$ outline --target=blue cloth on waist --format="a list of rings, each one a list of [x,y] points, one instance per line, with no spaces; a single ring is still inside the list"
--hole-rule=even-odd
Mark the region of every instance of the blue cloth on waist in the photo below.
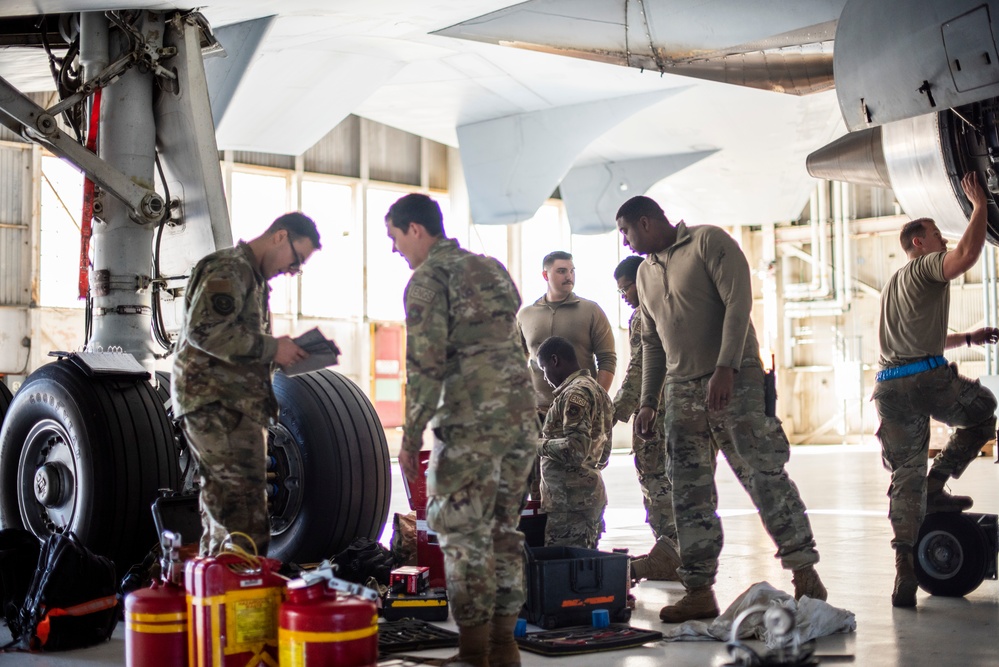
[[[949,363],[944,356],[937,356],[935,357],[930,357],[906,364],[888,368],[879,371],[876,375],[877,382],[906,377],[947,365]]]

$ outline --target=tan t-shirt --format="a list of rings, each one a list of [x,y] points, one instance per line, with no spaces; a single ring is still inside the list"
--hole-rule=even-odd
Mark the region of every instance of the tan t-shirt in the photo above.
[[[883,369],[942,354],[946,344],[949,304],[949,282],[944,278],[943,269],[944,252],[937,252],[913,259],[897,271],[889,280],[882,291],[879,336],[881,354],[879,362]]]

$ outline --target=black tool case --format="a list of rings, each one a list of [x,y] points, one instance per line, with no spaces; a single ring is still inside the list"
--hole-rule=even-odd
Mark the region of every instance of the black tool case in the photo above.
[[[574,547],[541,547],[527,549],[527,599],[520,615],[532,623],[546,629],[577,625],[591,625],[593,610],[606,609],[612,622],[623,623],[630,619],[631,610],[626,607],[629,579],[630,558],[627,554],[613,553]]]

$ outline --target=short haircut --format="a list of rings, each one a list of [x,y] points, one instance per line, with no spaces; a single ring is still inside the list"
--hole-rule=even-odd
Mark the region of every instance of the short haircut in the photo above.
[[[283,215],[274,220],[264,234],[273,234],[281,230],[286,230],[292,240],[299,238],[308,238],[311,242],[315,250],[321,250],[320,236],[316,224],[311,218],[300,212],[291,212]]]
[[[631,198],[620,206],[614,220],[623,219],[633,222],[644,216],[651,218],[666,220],[665,214],[662,208],[652,199],[643,195],[639,195]]]
[[[573,258],[572,254],[565,251],[553,251],[545,256],[543,260],[543,270],[547,271],[552,267],[557,260],[566,260],[571,261]]]
[[[906,223],[903,227],[900,233],[900,244],[904,251],[908,253],[912,246],[913,239],[918,237],[921,238],[925,237],[926,231],[926,223],[931,223],[934,221],[929,218],[919,218]]]
[[[630,255],[620,262],[614,271],[614,279],[618,280],[623,277],[627,278],[633,282],[636,282],[638,269],[644,259],[637,255]]]
[[[443,218],[439,204],[427,195],[419,193],[414,193],[403,196],[390,206],[384,220],[406,233],[408,231],[410,223],[417,223],[424,227],[429,234],[434,237],[440,237],[444,235]]]
[[[578,364],[577,356],[574,348],[571,342],[565,338],[558,336],[551,336],[543,341],[539,347],[537,353],[538,359],[548,359],[553,355],[558,357],[560,360],[574,364]]]

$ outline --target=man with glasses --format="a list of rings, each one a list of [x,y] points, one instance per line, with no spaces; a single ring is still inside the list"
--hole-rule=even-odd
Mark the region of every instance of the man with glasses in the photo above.
[[[179,420],[198,465],[201,478],[200,502],[203,528],[200,547],[202,555],[217,553],[228,532],[245,532],[254,542],[259,553],[266,554],[270,538],[265,485],[267,423],[279,413],[271,382],[274,367],[288,366],[309,356],[289,337],[271,335],[268,282],[278,275],[297,275],[314,251],[322,248],[315,222],[300,212],[281,215],[257,238],[217,251],[200,260],[193,269],[185,293],[181,329],[176,345],[171,383],[174,414]]]
[[[722,452],[756,506],[784,568],[791,570],[795,596],[826,600],[827,592],[813,566],[820,558],[800,494],[785,470],[791,448],[778,418],[767,415],[764,406],[764,376],[756,334],[750,316],[753,303],[749,266],[744,254],[731,235],[712,225],[688,226],[682,221],[673,226],[655,200],[639,195],[622,204],[615,218],[625,246],[648,258],[639,267],[637,283],[643,326],[643,378],[641,400],[634,427],[641,437],[653,437],[656,412],[662,408],[681,566],[677,573],[687,592],[678,603],[661,608],[660,619],[672,623],[717,616],[719,612],[713,589],[723,541],[714,480],[717,452]]]
[[[632,447],[638,479],[642,490],[647,522],[656,541],[649,554],[632,559],[631,574],[634,580],[646,579],[676,581],[679,556],[675,545],[676,533],[672,502],[672,486],[666,471],[666,450],[663,433],[663,410],[658,410],[656,418],[653,437],[644,438],[633,432]],[[618,286],[618,291],[625,303],[634,309],[628,324],[630,357],[621,386],[613,400],[615,421],[626,423],[639,411],[642,385],[642,319],[636,282],[638,270],[643,260],[639,255],[631,255],[620,262],[613,274]]]

